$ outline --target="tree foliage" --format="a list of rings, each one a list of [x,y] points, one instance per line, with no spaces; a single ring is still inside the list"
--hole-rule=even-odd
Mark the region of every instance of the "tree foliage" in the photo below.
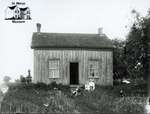
[[[148,43],[150,40],[150,13],[148,13],[145,17],[141,17],[139,13],[137,11],[133,10],[132,13],[135,17],[135,20],[131,28],[126,41],[126,57],[127,67],[127,71],[130,77],[134,78],[143,77],[146,79],[146,76],[148,72]]]
[[[115,39],[113,40],[112,41],[114,47],[113,62],[113,70],[114,74],[113,78],[116,79],[120,79],[124,77],[126,77],[126,67],[125,54],[125,50],[124,52],[125,46],[125,42],[126,41],[122,40]]]
[[[3,81],[5,82],[3,83],[7,83],[11,80],[10,76],[4,76]]]
[[[150,42],[150,9],[145,17],[140,16],[140,12],[139,14],[136,10],[132,10],[132,14],[134,15],[134,22],[130,29],[130,33],[129,31],[126,41],[122,41],[117,39],[112,40],[114,47],[114,59],[113,63],[114,69],[114,79],[123,78],[123,77],[130,78],[143,78],[147,79],[148,69],[148,53],[150,53],[150,44],[147,43]]]

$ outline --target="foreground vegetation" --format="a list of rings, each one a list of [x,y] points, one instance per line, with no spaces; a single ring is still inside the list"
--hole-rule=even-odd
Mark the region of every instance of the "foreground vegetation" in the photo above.
[[[96,86],[95,90],[91,92],[85,91],[83,91],[83,94],[75,97],[71,95],[71,92],[69,86],[64,86],[60,84],[58,85],[54,83],[50,84],[51,85],[46,85],[42,83],[37,83],[39,84],[11,84],[11,85],[3,100],[1,110],[1,112],[23,112],[30,113],[28,112],[41,113],[46,113],[51,112],[49,113],[55,112],[60,113],[58,112],[65,113],[97,113],[102,113],[107,114],[105,113],[118,114],[143,114],[144,110],[144,107],[146,103],[146,90],[144,85],[139,85],[139,87],[133,86],[132,84],[128,85],[122,85],[111,87],[104,87]],[[125,92],[124,97],[120,97],[119,90],[123,88],[124,94]],[[141,88],[141,91],[139,91],[139,88]]]
[[[113,61],[113,68],[114,74],[113,78],[115,79],[128,78],[132,78],[134,79],[139,78],[143,78],[149,82],[147,79],[148,79],[149,74],[148,70],[149,70],[149,62],[148,56],[150,52],[149,48],[150,36],[150,10],[147,11],[147,15],[143,17],[144,16],[141,16],[139,12],[133,9],[132,12],[132,14],[134,22],[130,25],[130,29],[128,34],[127,35],[125,40],[119,40],[120,38],[113,39],[112,42],[114,46]]]

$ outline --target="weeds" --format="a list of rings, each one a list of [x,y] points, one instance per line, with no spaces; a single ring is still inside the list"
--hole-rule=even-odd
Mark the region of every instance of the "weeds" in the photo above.
[[[3,103],[12,104],[13,108],[15,109],[15,105],[17,107],[21,103],[25,112],[31,111],[35,108],[36,113],[46,113],[50,112],[50,113],[54,112],[59,113],[86,113],[98,113],[125,114],[143,114],[146,100],[146,97],[141,97],[141,95],[136,95],[138,90],[137,86],[128,86],[128,87],[124,85],[122,86],[106,87],[101,87],[96,85],[96,89],[93,92],[83,91],[83,95],[82,95],[75,97],[70,97],[70,88],[71,87],[60,84],[56,84],[56,83],[45,85],[47,84],[40,83],[34,84],[30,83],[32,84],[19,84],[11,85],[10,89],[9,90],[5,96],[3,100]],[[123,90],[130,93],[124,97],[120,97],[118,92],[121,89],[125,89]],[[3,111],[8,108],[6,108],[2,107]],[[131,91],[129,91],[133,89],[133,88],[136,90]],[[141,86],[142,89],[145,86]],[[31,105],[32,109],[29,108]],[[53,89],[56,88],[58,89]],[[135,94],[134,96],[132,95]]]

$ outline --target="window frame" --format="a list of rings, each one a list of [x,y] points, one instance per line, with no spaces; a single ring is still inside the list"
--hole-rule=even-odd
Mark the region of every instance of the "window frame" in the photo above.
[[[56,79],[60,78],[60,59],[48,59],[48,78],[51,79]],[[50,64],[49,66],[50,62],[49,64],[50,61],[54,62],[55,61],[59,62],[58,63],[58,69],[54,68],[50,68]],[[54,76],[55,73],[54,72],[53,76],[50,76],[50,70],[54,70],[52,71],[57,70],[58,70],[58,76]]]
[[[100,64],[100,60],[98,59],[89,59],[88,62],[88,78],[100,78],[100,70],[99,72]],[[93,67],[96,67],[91,69],[94,70],[95,70],[96,68],[97,72],[98,75],[93,75],[95,76],[89,75],[91,74],[90,70],[91,70],[90,66],[91,62],[97,62],[93,64],[97,64],[98,65]]]

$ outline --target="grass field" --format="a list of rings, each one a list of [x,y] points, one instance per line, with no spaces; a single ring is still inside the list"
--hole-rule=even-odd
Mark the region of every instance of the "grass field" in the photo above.
[[[11,85],[10,89],[9,90],[6,94],[3,100],[2,105],[1,111],[4,112],[8,111],[8,110],[12,112],[18,111],[23,112],[29,112],[42,113],[55,112],[60,113],[58,112],[65,113],[87,113],[118,114],[143,114],[144,112],[144,107],[146,103],[146,90],[144,86],[142,85],[138,86],[128,85],[130,86],[124,85],[120,86],[108,87],[104,87],[96,86],[96,89],[92,92],[84,91],[82,95],[76,97],[72,97],[68,86],[57,85],[58,90],[54,90],[52,85],[48,86],[41,84],[37,85],[33,84],[29,85],[22,85],[18,84],[20,85]],[[119,94],[119,89],[123,89],[125,93],[125,97],[120,97]]]

